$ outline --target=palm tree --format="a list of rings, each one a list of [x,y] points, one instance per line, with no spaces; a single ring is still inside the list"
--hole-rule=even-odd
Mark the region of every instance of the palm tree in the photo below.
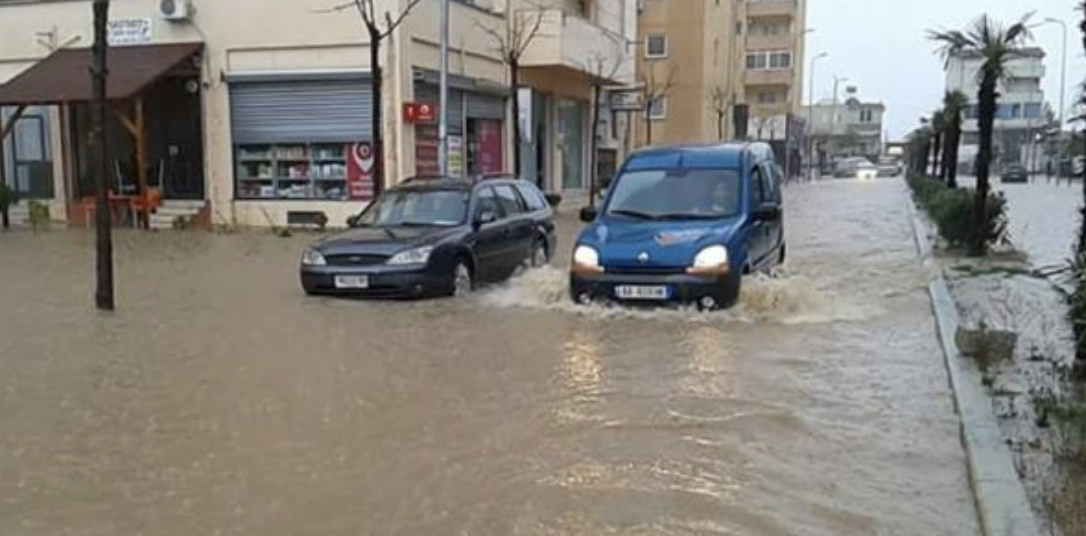
[[[937,180],[940,176],[940,157],[945,158],[945,154],[942,151],[946,124],[945,115],[943,110],[938,110],[933,113],[931,121],[931,129],[933,134],[931,148],[931,177]]]
[[[952,189],[957,188],[957,172],[960,143],[962,131],[962,117],[968,105],[968,97],[960,91],[951,91],[944,94],[943,109],[946,122],[946,132],[944,136],[942,179]]]
[[[1080,210],[1081,212],[1081,220],[1077,248],[1077,252],[1079,256],[1086,256],[1086,166],[1084,166],[1083,175],[1083,205]],[[1079,9],[1083,16],[1080,21],[1079,28],[1082,34],[1082,45],[1084,50],[1086,50],[1086,0],[1080,0]],[[1086,86],[1084,84],[1082,104],[1086,106]],[[1086,141],[1086,134],[1082,137]],[[1072,164],[1072,175],[1074,166]]]
[[[926,174],[928,160],[933,133],[930,127],[925,125],[916,129],[909,134],[908,139],[908,144],[906,150],[909,169],[909,175],[913,175],[922,176]]]
[[[977,188],[973,212],[974,236],[968,252],[975,256],[983,256],[987,250],[987,235],[982,230],[987,228],[987,200],[990,189],[989,177],[990,165],[993,155],[993,130],[998,101],[997,84],[1004,77],[1010,60],[1018,56],[1022,47],[1032,38],[1028,24],[1030,14],[1008,27],[984,15],[963,31],[929,31],[929,38],[941,44],[941,52],[948,63],[954,57],[971,56],[980,58],[983,62],[978,75],[978,119],[980,135],[980,144],[976,161]]]

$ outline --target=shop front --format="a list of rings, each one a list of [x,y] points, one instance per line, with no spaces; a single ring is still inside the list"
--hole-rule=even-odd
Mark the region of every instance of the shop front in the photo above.
[[[123,224],[148,226],[151,213],[166,199],[205,200],[203,142],[199,68],[202,43],[180,43],[176,44],[116,47],[109,49],[109,64],[113,66],[106,93],[110,110],[106,122],[108,140],[106,162],[110,172],[106,179],[112,210]],[[88,72],[91,64],[90,49],[69,49],[56,52],[0,86],[0,104],[11,108],[3,123],[11,126],[5,145],[11,160],[5,159],[5,173],[25,196],[36,199],[64,198],[67,221],[84,225],[96,208],[91,143],[91,96]],[[61,159],[62,180],[55,180],[56,158]],[[50,131],[56,127],[61,131],[56,144]]]
[[[340,73],[303,76],[270,74],[228,77],[234,168],[234,196],[237,203],[309,201],[338,202],[366,202],[374,196],[372,134],[371,129],[372,95],[368,73]]]
[[[448,98],[448,174],[452,177],[479,177],[496,175],[508,172],[505,160],[505,128],[506,106],[502,88],[496,85],[463,77],[451,76]],[[415,176],[435,176],[439,174],[438,155],[438,126],[436,121],[415,123]],[[427,104],[437,109],[440,98],[437,74],[429,71],[415,70],[414,102]]]

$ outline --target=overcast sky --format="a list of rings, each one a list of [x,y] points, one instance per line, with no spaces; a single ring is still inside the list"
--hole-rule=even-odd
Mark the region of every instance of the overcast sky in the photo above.
[[[916,125],[919,117],[936,108],[945,90],[941,60],[935,53],[936,45],[926,38],[926,30],[938,28],[962,29],[979,15],[985,13],[1008,23],[1031,11],[1036,11],[1033,21],[1039,22],[1048,17],[1060,19],[1068,23],[1068,102],[1078,94],[1077,86],[1086,75],[1086,64],[1077,27],[1078,13],[1073,9],[1078,0],[809,0],[808,25],[815,30],[808,36],[806,61],[822,51],[830,55],[816,63],[815,100],[832,97],[834,75],[849,78],[843,85],[856,85],[861,99],[883,101],[887,107],[886,128],[891,139],[899,139]],[[1054,109],[1058,107],[1062,31],[1058,25],[1047,24],[1033,29],[1036,44],[1047,51],[1044,86],[1046,97]]]

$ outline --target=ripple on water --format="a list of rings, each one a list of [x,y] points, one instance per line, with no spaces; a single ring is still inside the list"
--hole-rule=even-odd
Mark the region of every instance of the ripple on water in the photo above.
[[[549,266],[527,272],[503,284],[484,291],[476,297],[483,305],[498,308],[520,308],[556,311],[605,319],[617,318],[668,319],[706,323],[750,323],[811,324],[863,320],[878,312],[870,305],[863,306],[853,303],[802,275],[790,275],[784,270],[771,275],[758,274],[744,279],[739,303],[733,309],[709,313],[701,312],[692,307],[678,307],[654,309],[630,308],[608,304],[576,305],[569,296],[568,272]]]

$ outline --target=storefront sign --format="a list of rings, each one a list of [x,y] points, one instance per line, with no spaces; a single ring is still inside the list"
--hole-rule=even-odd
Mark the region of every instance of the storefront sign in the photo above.
[[[517,92],[518,109],[518,115],[517,119],[519,127],[521,142],[527,144],[531,144],[533,137],[533,106],[533,94],[531,88],[519,88]]]
[[[608,92],[610,96],[610,108],[614,111],[639,111],[644,109],[644,94],[641,87],[634,87],[632,88],[623,88],[609,89]]]
[[[404,121],[408,123],[432,123],[436,121],[437,115],[437,105],[425,102],[408,102],[403,104],[403,113]]]
[[[141,45],[151,43],[153,36],[153,24],[151,18],[129,18],[125,19],[109,20],[107,37],[109,46]]]
[[[375,154],[373,144],[366,142],[350,144],[346,147],[348,154],[346,176],[348,198],[352,200],[368,200],[374,197],[374,184]]]
[[[448,158],[447,165],[447,172],[450,177],[464,177],[464,148],[463,137],[458,135],[449,135],[447,138]]]

